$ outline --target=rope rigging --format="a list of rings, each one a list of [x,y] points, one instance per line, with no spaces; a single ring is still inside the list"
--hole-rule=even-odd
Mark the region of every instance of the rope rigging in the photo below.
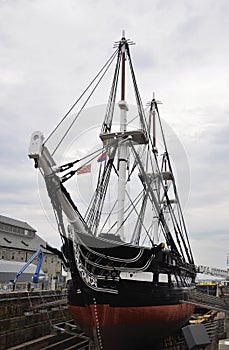
[[[103,66],[94,78],[88,85],[79,97],[74,103],[54,129],[47,138],[45,142],[45,143],[50,139],[60,126],[63,122],[69,115],[70,113],[75,107],[83,97],[86,93],[96,81],[99,78],[99,79],[94,88],[93,88],[91,92],[84,103],[83,104],[80,110],[76,115],[72,122],[56,147],[53,152],[52,155],[54,155],[57,150],[62,142],[77,119],[85,106],[103,78],[113,61],[117,54],[118,50],[117,48],[115,51]],[[100,75],[101,75],[100,79],[99,77]]]
[[[158,108],[157,102],[153,97],[150,107],[151,112],[154,105],[157,114],[160,130],[165,151],[162,157],[167,160],[169,171],[172,176],[172,181],[171,181],[173,188],[174,195],[177,202],[177,214],[181,224],[178,223],[176,215],[175,215],[171,205],[166,186],[163,182],[162,177],[159,177],[161,184],[163,192],[163,196],[166,198],[167,206],[170,212],[170,216],[173,221],[175,227],[174,230],[176,237],[182,256],[184,257],[184,253],[180,243],[179,237],[181,238],[185,252],[189,262],[193,264],[193,258],[191,250],[190,243],[188,238],[187,231],[184,219],[182,212],[180,203],[177,191],[171,163],[169,155],[162,125],[161,119]],[[155,158],[155,162],[158,173],[162,173],[162,169],[159,169],[159,166],[156,152],[153,152]],[[153,144],[151,136],[149,136],[149,142],[153,150]],[[180,234],[178,238],[178,233]],[[163,167],[163,160],[162,165]],[[184,236],[183,234],[184,231]]]
[[[103,211],[112,171],[119,177],[119,161],[116,169],[114,162],[115,155],[119,153],[119,146],[124,143],[128,143],[128,157],[122,160],[126,161],[125,175],[124,179],[127,183],[138,169],[141,189],[137,196],[131,196],[125,188],[125,195],[129,202],[128,206],[125,208],[121,226],[115,220],[110,226],[108,233],[117,225],[116,233],[125,224],[132,214],[137,216],[131,235],[131,243],[139,244],[142,231],[145,236],[143,242],[147,238],[153,247],[154,243],[151,234],[156,226],[160,227],[160,234],[164,235],[167,245],[173,250],[174,254],[185,260],[185,254],[190,264],[193,259],[174,179],[171,180],[173,191],[177,201],[177,213],[171,204],[167,184],[162,175],[163,169],[159,167],[158,154],[155,145],[155,135],[151,136],[152,118],[152,110],[153,106],[159,125],[165,151],[163,156],[162,165],[165,158],[168,163],[169,171],[173,174],[156,99],[151,100],[149,119],[147,120],[138,88],[127,40],[124,44],[120,42],[118,47],[68,111],[50,135],[45,142],[49,140],[79,102],[84,98],[82,105],[56,146],[52,154],[56,152],[86,105],[116,58],[114,73],[103,124],[101,130],[101,134],[110,134],[112,128],[120,71],[122,65],[123,45],[125,45],[125,58],[128,62],[138,110],[138,115],[125,125],[129,125],[137,116],[140,121],[140,128],[146,138],[145,144],[130,141],[131,135],[127,140],[127,131],[109,136],[99,135],[103,141],[102,147],[81,158],[65,164],[59,167],[57,172],[64,172],[80,162],[81,166],[65,174],[59,178],[61,184],[70,179],[77,171],[97,158],[101,151],[109,147],[110,153],[108,159],[100,167],[97,177],[97,185],[84,216],[80,214],[77,207],[73,205],[81,221],[92,235],[97,236],[102,232],[116,206],[117,200],[104,221]],[[55,203],[55,198],[50,196],[57,215],[57,219],[62,237],[64,236],[62,215]],[[145,218],[149,211],[149,207],[155,219],[149,222]],[[173,232],[171,232],[166,215],[166,209],[173,225]],[[65,191],[64,187],[60,188]],[[100,219],[102,228],[100,226]]]
[[[101,132],[102,132],[106,133],[111,131],[112,120],[114,112],[115,100],[116,102],[117,88],[119,75],[121,59],[121,53],[119,49],[118,54],[117,61],[112,85],[109,97],[107,108],[103,125],[102,126]]]
[[[100,178],[95,191],[93,201],[92,199],[90,209],[88,212],[86,217],[85,218],[86,223],[87,221],[88,226],[95,235],[99,224],[103,206],[106,194],[112,168],[114,159],[109,159],[106,165],[105,164],[104,170],[101,177]]]

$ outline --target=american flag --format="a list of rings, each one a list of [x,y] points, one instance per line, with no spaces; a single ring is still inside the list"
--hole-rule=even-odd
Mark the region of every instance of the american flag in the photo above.
[[[77,175],[88,173],[92,172],[91,171],[91,164],[86,164],[88,165],[85,165],[81,167],[77,170]]]

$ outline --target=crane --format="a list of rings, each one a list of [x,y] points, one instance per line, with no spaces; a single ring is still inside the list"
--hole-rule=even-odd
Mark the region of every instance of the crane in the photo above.
[[[38,283],[40,270],[41,268],[44,255],[44,254],[40,248],[30,257],[30,258],[16,274],[14,279],[13,282],[14,286],[17,281],[19,277],[25,270],[33,261],[37,256],[38,258],[38,260],[36,270],[33,276],[33,280],[32,278],[33,283]]]

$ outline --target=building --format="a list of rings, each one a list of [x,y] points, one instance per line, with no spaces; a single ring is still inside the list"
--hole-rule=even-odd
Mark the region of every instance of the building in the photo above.
[[[27,223],[22,221],[17,220],[4,216],[0,215],[0,265],[2,260],[6,261],[25,262],[40,248],[43,251],[44,255],[42,266],[42,271],[47,274],[50,280],[54,279],[58,279],[61,275],[62,271],[61,260],[55,255],[49,251],[45,249],[46,245],[46,242],[36,234],[36,230]],[[35,261],[32,263],[36,263],[36,259]]]

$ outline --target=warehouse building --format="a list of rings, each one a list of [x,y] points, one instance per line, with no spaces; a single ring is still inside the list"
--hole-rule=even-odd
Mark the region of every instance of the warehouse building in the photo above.
[[[1,269],[3,273],[6,268],[6,261],[11,262],[20,262],[20,267],[24,263],[40,248],[44,254],[44,258],[42,264],[42,271],[47,275],[49,280],[59,280],[61,276],[62,272],[62,268],[61,261],[58,257],[49,251],[45,249],[46,245],[45,241],[37,235],[36,230],[27,223],[22,221],[17,220],[1,215],[0,216],[0,277],[1,275]],[[17,263],[13,264],[7,264],[11,266],[11,271],[14,264],[16,269]],[[36,265],[36,259],[32,263]]]

